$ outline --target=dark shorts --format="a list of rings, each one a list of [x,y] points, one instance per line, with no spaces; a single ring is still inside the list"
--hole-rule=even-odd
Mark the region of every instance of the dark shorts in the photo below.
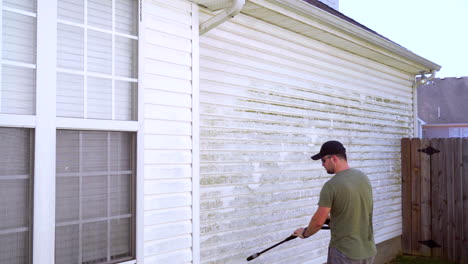
[[[356,260],[350,259],[338,250],[338,249],[330,247],[328,251],[328,257],[327,264],[373,264],[375,256],[365,259],[360,260]]]

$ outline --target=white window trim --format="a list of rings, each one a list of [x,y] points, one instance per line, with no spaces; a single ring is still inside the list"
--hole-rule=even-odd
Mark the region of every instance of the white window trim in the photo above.
[[[142,20],[142,0],[138,0],[138,52],[137,56],[138,62],[138,67],[137,76],[140,81],[137,90],[137,105],[138,103],[137,112],[137,117],[138,121],[137,132],[136,169],[136,184],[135,188],[136,194],[136,203],[135,240],[136,262],[140,262],[143,263],[144,255],[144,134],[144,119],[145,115],[144,110],[144,88],[141,81],[145,71],[145,65],[144,61],[145,55],[145,45],[144,24]],[[129,262],[124,264],[130,264]]]
[[[0,1],[0,23],[2,23],[2,25],[0,28],[0,61],[2,57],[3,58],[3,52],[2,54],[3,48],[2,44],[3,42],[3,1]],[[3,72],[3,60],[2,60],[0,64],[0,79]],[[0,89],[0,112],[2,108],[2,89]],[[0,124],[2,123],[2,119],[0,115]]]
[[[31,128],[35,128],[36,126],[36,116],[26,115],[6,114],[0,114],[0,126],[5,127],[18,127]]]
[[[136,259],[121,263],[126,264],[135,264],[144,258],[143,218],[144,190],[143,186],[144,178],[144,144],[143,122],[144,118],[144,102],[143,87],[140,80],[138,87],[138,121],[100,120],[56,117],[56,95],[57,61],[57,29],[58,22],[57,13],[50,10],[57,10],[57,0],[37,0],[37,54],[36,65],[25,65],[36,69],[36,115],[22,115],[0,114],[0,126],[36,128],[35,139],[34,197],[33,226],[32,257],[33,263],[54,263],[55,257],[55,197],[56,175],[56,129],[137,132],[137,140],[136,153],[137,157],[136,180],[136,209],[135,213],[136,221],[135,247]],[[138,39],[138,75],[142,76],[143,63],[141,59],[143,42],[139,36],[131,39]],[[138,79],[116,77],[125,81],[138,82]],[[140,21],[138,27],[139,34],[142,27]],[[0,38],[0,57],[1,53],[1,36]],[[0,0],[0,11],[2,5]],[[0,37],[2,32],[0,26]]]
[[[136,220],[135,249],[136,259],[121,263],[126,264],[134,264],[143,260],[144,256],[144,223],[143,219],[144,191],[144,106],[144,96],[141,80],[116,76],[116,79],[133,82],[138,82],[138,121],[100,120],[56,117],[56,84],[57,72],[67,72],[57,68],[57,26],[59,21],[56,12],[50,12],[58,8],[57,0],[37,0],[37,14],[9,8],[4,8],[0,0],[0,11],[4,9],[37,18],[37,40],[36,65],[2,60],[4,64],[36,69],[36,115],[0,114],[0,127],[22,127],[35,129],[34,170],[34,206],[32,214],[33,224],[32,259],[33,263],[54,263],[55,259],[55,197],[56,175],[56,129],[137,132],[137,138],[136,153],[137,157],[136,180],[136,209],[135,214]],[[140,35],[144,30],[140,19],[138,25],[138,37],[116,34],[138,40],[138,77],[143,76],[143,51],[144,43]],[[2,27],[0,27],[0,59],[2,54]],[[138,14],[140,18],[141,6],[141,0],[139,0]],[[4,13],[0,12],[0,22]],[[2,94],[0,89],[0,103]],[[0,63],[0,73],[2,68]]]
[[[33,263],[54,263],[55,255],[55,191],[56,181],[55,177],[56,143],[56,75],[57,39],[57,30],[52,30],[57,28],[57,12],[51,12],[51,10],[57,10],[57,0],[37,0],[37,57],[36,62],[37,66],[36,73],[36,119],[35,142],[34,192],[33,227]]]
[[[62,129],[85,130],[94,130],[111,131],[134,132],[138,131],[138,121],[128,121],[110,120],[88,119],[73,118],[57,117],[56,120],[57,129]]]
[[[200,264],[200,198],[199,200],[200,192],[200,161],[199,157],[200,149],[199,151],[200,128],[199,89],[199,11],[198,4],[192,3],[192,81],[192,244],[193,264]]]

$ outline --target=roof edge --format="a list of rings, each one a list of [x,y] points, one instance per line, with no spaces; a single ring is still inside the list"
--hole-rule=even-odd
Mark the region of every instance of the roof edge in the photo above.
[[[420,65],[427,71],[433,71],[431,70],[440,71],[441,66],[421,56],[420,56],[405,48],[371,30],[367,30],[343,19],[309,3],[301,0],[265,0],[274,4],[279,5],[295,13],[312,16],[321,22],[329,26],[340,30],[350,35],[354,36],[372,44],[379,46],[392,53],[412,61]]]

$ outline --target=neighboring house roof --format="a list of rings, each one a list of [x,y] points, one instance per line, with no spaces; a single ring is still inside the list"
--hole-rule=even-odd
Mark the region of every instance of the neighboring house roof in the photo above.
[[[358,22],[350,17],[349,17],[335,9],[318,0],[301,0],[308,3],[310,3],[309,4],[319,8],[337,17],[348,22],[361,28],[373,34],[381,37],[390,41],[392,41],[391,40],[373,30]],[[398,44],[394,42],[394,43],[398,45]]]
[[[316,0],[249,0],[240,12],[252,17],[286,29],[360,56],[395,68],[401,71],[415,75],[420,74],[421,71],[430,72],[434,70],[440,70],[440,66],[414,53],[377,33],[327,5]],[[191,0],[211,11],[215,12],[222,8],[226,8],[233,0]]]
[[[458,78],[453,77],[449,78],[436,78],[429,84],[418,86],[418,117],[428,124],[443,124],[464,123],[468,123],[468,77],[462,77]]]

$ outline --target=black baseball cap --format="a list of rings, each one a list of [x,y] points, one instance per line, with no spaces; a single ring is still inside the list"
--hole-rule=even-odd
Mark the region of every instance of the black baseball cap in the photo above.
[[[329,155],[342,154],[346,154],[346,150],[342,144],[340,142],[336,141],[327,141],[322,145],[319,153],[311,157],[314,160],[318,160],[325,156]]]

